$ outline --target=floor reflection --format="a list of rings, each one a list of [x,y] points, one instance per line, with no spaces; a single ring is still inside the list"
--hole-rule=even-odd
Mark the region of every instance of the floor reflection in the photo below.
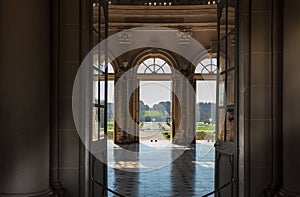
[[[113,190],[125,196],[139,196],[143,197],[147,196],[167,196],[201,196],[213,190],[214,184],[214,151],[213,142],[199,141],[195,144],[195,148],[183,149],[181,147],[168,144],[168,141],[161,141],[159,142],[149,142],[139,144],[122,146],[122,147],[111,144],[109,145],[108,162],[108,187]],[[149,166],[156,167],[163,164],[166,160],[175,160],[168,164],[151,171],[147,170]],[[143,156],[150,152],[154,152],[157,157],[149,156]],[[142,168],[141,172],[135,172],[138,168]],[[124,149],[130,152],[130,154],[124,153]],[[114,196],[116,195],[110,194],[108,196]],[[161,159],[164,162],[160,163]]]

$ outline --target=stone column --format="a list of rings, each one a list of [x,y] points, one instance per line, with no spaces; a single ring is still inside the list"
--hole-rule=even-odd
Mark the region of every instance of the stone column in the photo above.
[[[0,168],[1,179],[0,180],[0,196],[51,196],[53,193],[49,185],[49,96],[50,79],[49,78],[50,66],[49,62],[50,58],[49,12],[49,1],[29,0],[31,1],[5,0],[1,0],[0,5],[0,25],[1,31],[0,35],[1,49],[0,62],[1,66],[0,77],[0,89],[1,93],[0,100],[0,118],[1,122],[0,153],[1,157]]]
[[[133,73],[129,73],[122,77],[122,79],[117,82],[119,84],[115,88],[115,113],[116,119],[122,126],[116,124],[114,142],[119,144],[134,143],[139,142],[138,131],[138,126],[133,122],[139,122],[136,111],[139,110],[138,105],[139,101],[135,102],[137,101],[139,92],[135,89],[138,82]],[[125,69],[118,74],[119,79],[125,71]]]
[[[187,88],[186,100],[187,104],[187,125],[188,137],[188,141],[192,143],[193,144],[195,143],[195,139],[196,131],[195,126],[196,122],[195,120],[196,116],[195,107],[196,101],[196,97],[194,88],[192,88],[194,82],[192,77],[190,73],[189,80],[189,84],[190,88]]]
[[[194,107],[195,109],[195,95],[192,88],[193,85],[191,83],[192,79],[190,77],[191,73],[187,70],[184,70],[183,74],[184,74],[185,79],[182,78],[178,85],[180,85],[181,89],[178,93],[178,96],[179,94],[181,98],[181,102],[180,104],[182,117],[181,121],[181,127],[183,134],[180,140],[182,144],[188,145],[194,142],[195,132],[194,126],[192,125],[195,125],[194,119],[195,115],[193,112]]]
[[[114,143],[121,143],[123,136],[122,130],[118,122],[119,121],[123,118],[122,113],[122,107],[121,109],[122,103],[122,89],[117,86],[115,86],[114,93],[115,96],[114,97],[115,119],[116,120],[118,120],[115,123],[114,140]],[[122,82],[118,82],[118,78],[120,77],[118,73],[116,73],[117,77],[116,78],[116,83],[120,83]]]
[[[134,104],[135,106],[134,99],[134,83],[135,81],[132,73],[131,72],[129,77],[128,75],[127,82],[127,95],[128,101],[127,103],[123,103],[123,107],[129,112],[129,116],[126,116],[127,120],[127,139],[129,143],[134,143],[135,139],[134,135],[135,135],[134,125],[133,123],[134,117],[133,111],[134,113]]]
[[[182,134],[178,140],[181,142],[179,143],[185,144],[186,140],[188,137],[188,117],[188,97],[187,84],[181,80],[179,86],[180,84],[180,90],[179,94],[181,98],[180,106],[181,108],[181,114],[182,116],[179,133],[183,132],[182,133]]]
[[[117,123],[116,125],[114,141],[115,143],[120,144],[128,143],[130,142],[129,135],[127,131],[130,125],[128,124],[127,113],[126,113],[128,109],[129,103],[129,99],[127,99],[128,85],[128,79],[126,75],[125,77],[127,78],[118,79],[120,80],[116,82],[119,84],[115,87],[115,114]],[[123,71],[120,71],[122,72],[118,74],[120,78],[122,77]],[[119,123],[120,125],[117,124]]]
[[[300,113],[299,102],[300,98],[299,85],[300,67],[298,66],[300,61],[299,55],[300,45],[300,40],[299,36],[300,32],[299,24],[297,20],[300,16],[299,10],[300,2],[296,0],[284,0],[284,26],[283,68],[283,134],[282,139],[283,153],[282,151],[283,159],[282,158],[283,166],[283,173],[282,186],[279,192],[279,196],[287,196],[289,197],[300,196],[300,186],[299,182],[300,172],[299,165],[300,167],[300,151],[299,147],[300,135],[299,129],[300,125],[299,119]]]
[[[172,143],[181,143],[180,138],[181,140],[183,135],[182,130],[183,124],[182,109],[183,107],[181,103],[180,103],[182,95],[182,84],[180,79],[178,76],[174,76],[173,83],[173,93],[172,112],[172,139]]]
[[[173,88],[174,93],[177,99],[173,99],[174,110],[173,114],[175,122],[173,124],[174,126],[172,136],[172,142],[177,144],[188,145],[194,143],[195,131],[195,93],[193,90],[193,85],[191,84],[192,78],[190,78],[191,73],[187,70],[183,70],[183,75],[177,76],[175,75],[173,82],[174,83]]]

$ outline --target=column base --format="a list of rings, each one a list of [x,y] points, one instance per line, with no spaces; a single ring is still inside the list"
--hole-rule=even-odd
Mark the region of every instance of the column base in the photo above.
[[[300,193],[297,193],[291,192],[283,188],[282,188],[277,192],[279,193],[275,194],[275,197],[299,197]]]
[[[32,193],[16,193],[12,194],[0,193],[0,196],[3,197],[22,197],[22,196],[26,197],[30,196],[31,197],[54,197],[58,196],[56,195],[55,194],[51,188],[48,189],[44,191]]]

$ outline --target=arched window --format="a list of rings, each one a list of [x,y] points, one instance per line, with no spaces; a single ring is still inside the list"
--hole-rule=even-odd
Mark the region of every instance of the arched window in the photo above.
[[[217,74],[217,58],[206,58],[202,60],[201,60],[196,67],[195,72],[195,74]]]
[[[153,57],[145,60],[139,65],[137,72],[139,74],[171,74],[172,72],[170,65],[164,60],[160,58]]]

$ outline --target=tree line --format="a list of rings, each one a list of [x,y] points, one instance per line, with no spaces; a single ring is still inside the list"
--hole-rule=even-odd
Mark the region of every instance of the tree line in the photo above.
[[[153,105],[153,107],[150,107],[147,105],[142,101],[140,101],[140,122],[149,121],[153,121],[153,119],[158,122],[164,122],[170,119],[171,107],[171,102],[169,101],[164,101]],[[199,102],[195,105],[196,109],[196,120],[197,122],[201,122],[210,123],[210,118],[214,124],[215,120],[215,115],[216,105],[215,103],[207,102]],[[114,114],[114,104],[112,103],[108,103],[108,120],[113,120]]]

